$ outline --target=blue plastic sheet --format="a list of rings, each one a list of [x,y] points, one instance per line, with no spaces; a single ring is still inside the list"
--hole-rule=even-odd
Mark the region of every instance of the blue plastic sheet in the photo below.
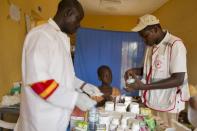
[[[145,45],[144,44],[138,33],[130,32],[125,32],[109,31],[89,29],[82,28],[78,30],[77,35],[75,55],[74,63],[75,71],[76,75],[83,80],[98,86],[101,84],[97,76],[97,68],[102,65],[107,65],[111,68],[113,75],[112,87],[116,87],[122,90],[124,86],[124,81],[123,79],[124,73],[128,68],[137,67],[142,67],[143,65],[143,61]],[[137,93],[135,93],[131,95],[137,95]]]

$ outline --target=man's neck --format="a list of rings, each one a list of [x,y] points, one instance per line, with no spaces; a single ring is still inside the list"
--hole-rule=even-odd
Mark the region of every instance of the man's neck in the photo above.
[[[53,19],[60,29],[61,29],[61,23],[58,16],[54,16],[54,18]]]
[[[107,88],[112,87],[108,84],[102,83],[101,88]]]
[[[163,40],[166,35],[167,32],[161,31],[160,37],[158,39],[156,43],[157,46],[162,40]]]

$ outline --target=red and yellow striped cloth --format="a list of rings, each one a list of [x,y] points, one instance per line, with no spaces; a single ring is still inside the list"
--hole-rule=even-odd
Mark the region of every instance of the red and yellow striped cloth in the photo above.
[[[31,85],[31,87],[34,91],[34,92],[44,99],[46,99],[53,94],[53,93],[57,88],[59,85],[55,80],[51,79],[52,80],[48,80],[40,82],[35,83]]]

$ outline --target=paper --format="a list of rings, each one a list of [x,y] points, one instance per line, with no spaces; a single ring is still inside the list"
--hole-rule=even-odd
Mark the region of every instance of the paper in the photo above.
[[[10,123],[0,120],[0,127],[7,129],[14,129],[14,128],[16,124],[17,123]]]
[[[9,15],[11,19],[17,22],[21,21],[20,20],[20,8],[17,6],[13,4],[11,4],[9,10]]]

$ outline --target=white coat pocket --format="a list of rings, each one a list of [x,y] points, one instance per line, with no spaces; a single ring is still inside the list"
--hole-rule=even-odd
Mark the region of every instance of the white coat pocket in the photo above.
[[[158,55],[155,60],[153,64],[154,72],[155,76],[157,76],[157,79],[163,79],[164,77],[165,75],[166,77],[167,69],[167,64],[165,56],[161,55]]]

